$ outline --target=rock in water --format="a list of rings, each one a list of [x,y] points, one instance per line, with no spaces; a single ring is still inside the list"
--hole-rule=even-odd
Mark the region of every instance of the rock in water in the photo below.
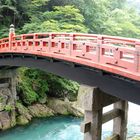
[[[51,109],[47,107],[47,106],[43,104],[37,104],[39,103],[32,105],[28,107],[30,114],[34,117],[46,117],[53,116],[55,112]]]
[[[21,125],[25,125],[29,123],[28,119],[23,115],[19,115],[17,118],[17,124]]]
[[[77,109],[73,107],[71,102],[66,102],[62,100],[54,98],[50,98],[49,97],[47,106],[53,110],[58,114],[65,115],[71,115],[79,117],[83,116],[83,114]]]
[[[4,111],[2,112],[0,112],[0,116],[1,128],[3,130],[7,129],[11,127],[11,120],[9,116],[9,113]]]

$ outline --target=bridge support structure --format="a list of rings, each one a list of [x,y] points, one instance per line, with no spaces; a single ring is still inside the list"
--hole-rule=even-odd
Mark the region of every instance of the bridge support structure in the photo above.
[[[113,135],[108,139],[111,140],[126,140],[127,128],[127,124],[128,106],[128,102],[120,99],[116,97],[109,95],[100,90],[99,88],[93,87],[91,91],[86,94],[85,93],[84,102],[84,108],[85,112],[84,121],[81,125],[81,132],[85,133],[84,134],[84,140],[101,140],[102,138],[102,124],[103,124],[113,119]],[[103,112],[103,108],[114,103],[114,107],[111,111],[104,113]]]
[[[12,94],[12,99],[15,100],[16,100],[17,96],[16,98],[17,95],[16,88],[16,75],[17,77],[16,69],[6,69],[8,70],[4,69],[2,70],[0,70],[0,88],[8,88]]]
[[[1,68],[0,73],[0,100],[1,98],[0,103],[0,130],[4,130],[12,127],[15,126],[16,122],[16,118],[15,107],[17,95],[16,90],[16,71],[15,69],[11,69]]]

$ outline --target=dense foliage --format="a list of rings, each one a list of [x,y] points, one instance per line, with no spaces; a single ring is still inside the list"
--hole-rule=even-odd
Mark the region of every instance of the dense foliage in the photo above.
[[[24,33],[31,32],[86,32],[88,31],[85,25],[84,24],[84,19],[83,15],[80,14],[80,10],[75,8],[74,6],[63,6],[65,7],[59,6],[57,6],[53,8],[53,11],[49,11],[41,13],[40,12],[41,16],[35,17],[35,15],[31,16],[31,22],[24,25],[22,29],[23,34]]]
[[[140,34],[140,16],[136,9],[129,5],[139,5],[139,1],[125,0],[86,0],[21,0],[0,0],[0,36],[6,36],[8,33],[9,24],[14,23],[18,32],[22,33],[33,32],[50,32],[54,31],[71,32],[85,32],[105,34],[114,35],[124,36],[128,37],[139,38]]]
[[[43,72],[39,70],[32,69],[26,68],[20,68],[18,72],[19,72],[18,83],[18,92],[20,97],[25,104],[31,104],[44,98],[46,98],[46,94],[47,95],[60,98],[64,98],[66,97],[70,99],[71,100],[75,100],[76,94],[77,96],[77,91],[79,86],[78,83],[71,81],[55,75]]]
[[[122,36],[136,38],[140,38],[140,19],[139,10],[135,10],[135,8],[129,5],[132,3],[132,5],[137,5],[131,0],[0,0],[0,38],[8,35],[8,28],[11,23],[15,24],[16,28],[16,33],[42,32],[85,32],[103,34]],[[20,96],[26,104],[30,104],[42,98],[47,95],[55,96],[60,97],[64,97],[70,95],[76,95],[78,87],[77,83],[67,80],[51,74],[46,74],[38,70],[24,69],[19,70],[20,74],[19,81],[19,90],[22,94]],[[140,1],[135,1],[138,3]]]

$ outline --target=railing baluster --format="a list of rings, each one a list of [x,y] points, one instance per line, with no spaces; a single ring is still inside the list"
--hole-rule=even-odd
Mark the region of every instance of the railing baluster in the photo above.
[[[70,34],[70,48],[69,53],[71,57],[73,53],[73,47],[74,43],[73,45],[75,36],[74,34]]]
[[[101,47],[103,43],[103,37],[102,36],[98,36],[97,39],[97,45],[96,50],[97,62],[100,63],[100,60],[101,56],[99,55],[103,54],[99,52],[102,51]]]
[[[136,50],[135,59],[134,63],[135,63],[136,72],[140,72],[140,42],[136,42],[135,45]]]

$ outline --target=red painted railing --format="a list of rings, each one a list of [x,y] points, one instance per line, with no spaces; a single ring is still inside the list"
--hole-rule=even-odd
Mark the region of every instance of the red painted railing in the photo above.
[[[119,75],[132,79],[139,81],[140,81],[140,40],[135,39],[131,39],[118,37],[101,35],[89,34],[83,34],[61,33],[37,33],[31,34],[15,35],[14,33],[10,33],[8,38],[0,39],[0,53],[15,53],[30,54],[55,58],[72,62],[92,67],[113,73]]]

